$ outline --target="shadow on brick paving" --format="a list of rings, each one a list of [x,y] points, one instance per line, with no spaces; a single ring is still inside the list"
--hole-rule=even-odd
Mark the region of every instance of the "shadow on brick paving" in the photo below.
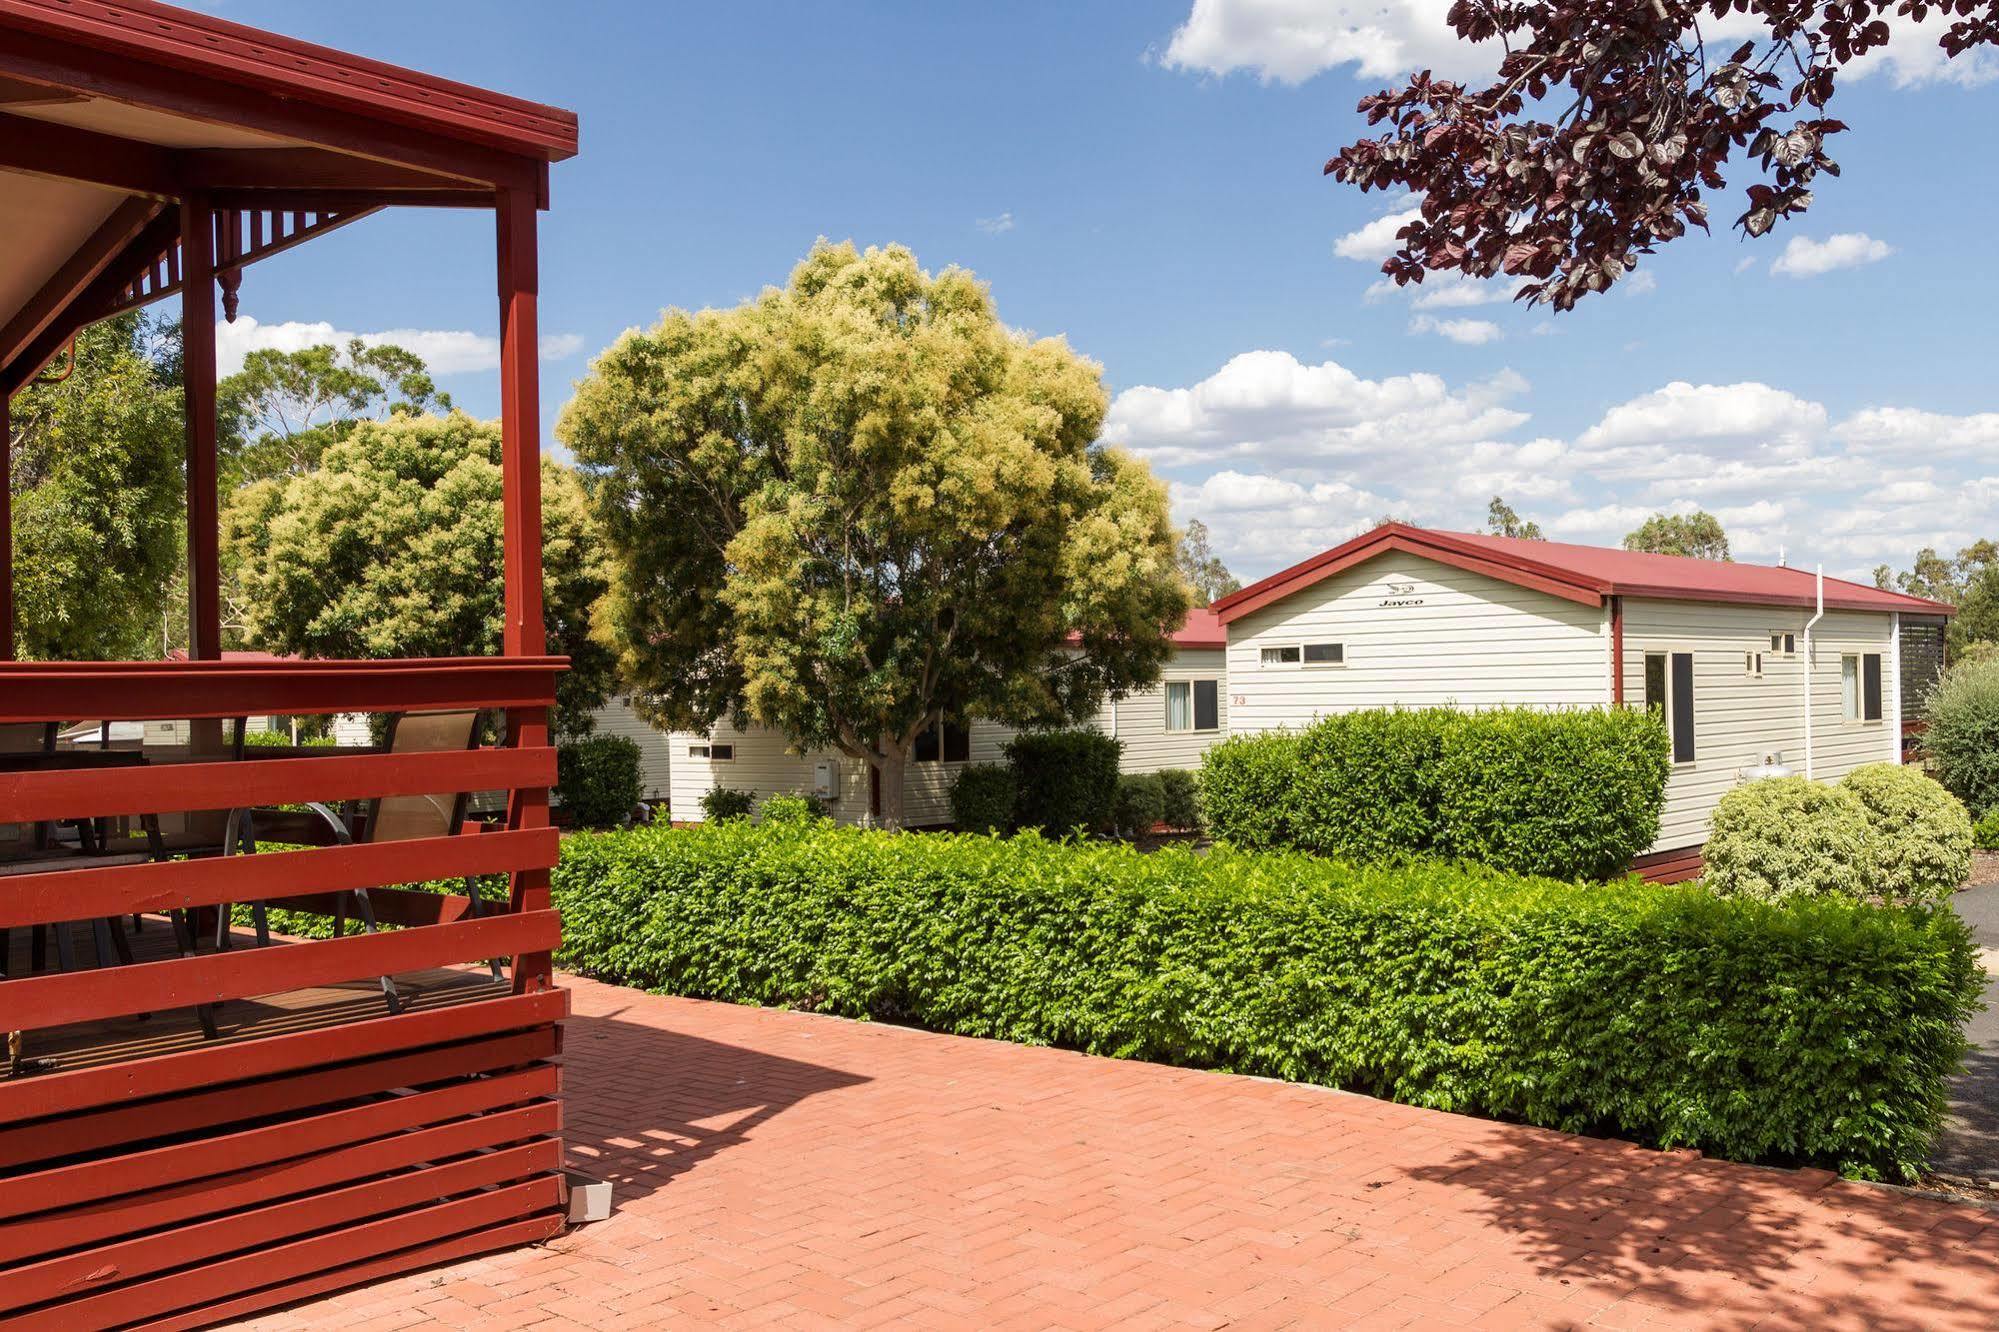
[[[1999,1277],[1989,1262],[1967,1283],[1961,1246],[1991,1247],[1999,1230],[1987,1214],[1839,1179],[1828,1171],[1764,1169],[1621,1144],[1623,1151],[1607,1152],[1605,1141],[1521,1131],[1520,1135],[1466,1149],[1449,1163],[1412,1169],[1409,1178],[1483,1196],[1470,1209],[1507,1234],[1542,1276],[1565,1284],[1601,1288],[1675,1313],[1711,1316],[1711,1326],[1861,1327],[1893,1331],[1999,1326]]]
[[[814,1095],[868,1083],[866,1076],[698,1038],[655,1026],[621,1021],[622,1008],[603,1015],[576,1014],[564,1020],[565,1089],[588,1088],[588,1094],[566,1096],[564,1129],[571,1166],[613,1183],[614,1208],[644,1197],[724,1150],[745,1142],[757,1127]]]

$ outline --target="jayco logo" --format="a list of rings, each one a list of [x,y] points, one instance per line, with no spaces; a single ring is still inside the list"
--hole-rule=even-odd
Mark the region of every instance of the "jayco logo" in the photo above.
[[[1390,608],[1424,605],[1424,598],[1415,596],[1416,584],[1412,581],[1389,579],[1386,584],[1387,596],[1378,602],[1379,608]]]

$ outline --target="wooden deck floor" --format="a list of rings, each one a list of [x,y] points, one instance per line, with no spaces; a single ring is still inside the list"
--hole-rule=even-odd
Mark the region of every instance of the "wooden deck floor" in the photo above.
[[[26,1050],[38,1074],[118,1063],[203,1046],[252,1039],[382,1017],[388,1013],[379,981],[372,978],[335,985],[304,988],[214,1005],[215,1039],[206,1038],[194,1008],[71,1025],[29,1032]],[[414,1011],[476,1001],[510,993],[510,985],[494,981],[487,970],[452,968],[407,973],[394,977],[402,1006]],[[128,917],[124,923],[136,965],[176,957],[172,932],[164,918],[148,915],[135,935]],[[30,931],[11,931],[7,975],[30,975]],[[76,966],[93,968],[98,960],[88,927],[74,926]],[[232,933],[233,948],[255,948],[255,935],[241,930]],[[49,945],[48,966],[55,966],[55,948]],[[288,941],[274,940],[270,947],[292,947]]]

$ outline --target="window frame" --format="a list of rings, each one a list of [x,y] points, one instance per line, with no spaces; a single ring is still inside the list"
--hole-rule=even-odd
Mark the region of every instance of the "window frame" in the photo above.
[[[1300,665],[1306,668],[1319,669],[1344,667],[1346,663],[1344,655],[1344,640],[1300,644],[1301,659]],[[1335,655],[1330,659],[1314,661],[1309,655],[1314,648],[1321,649],[1330,649]]]
[[[1883,653],[1858,651],[1841,653],[1841,704],[1843,724],[1857,726],[1879,725],[1884,719],[1885,707],[1883,669]],[[1851,666],[1851,698],[1848,693],[1849,662]]]
[[[1219,679],[1214,677],[1190,677],[1186,679],[1164,681],[1162,687],[1162,722],[1164,733],[1174,735],[1213,733],[1220,730]],[[1187,726],[1174,726],[1172,694],[1175,689],[1184,690],[1186,698],[1185,711]],[[1201,725],[1200,693],[1203,685],[1210,691],[1213,723],[1206,726]]]
[[[1284,644],[1259,645],[1259,667],[1267,669],[1297,668],[1302,666],[1303,651],[1302,644],[1296,642]],[[1287,659],[1282,656],[1286,653],[1295,654]],[[1274,660],[1271,654],[1277,654]]]
[[[969,725],[962,725],[947,718],[940,718],[938,722],[918,733],[911,751],[909,762],[913,764],[969,763],[970,759],[971,738]],[[927,740],[932,750],[927,757],[923,751]]]
[[[709,762],[735,762],[735,745],[731,742],[716,743],[711,741],[689,743],[688,750],[688,757],[702,759]]]
[[[1697,733],[1695,724],[1694,655],[1691,651],[1664,649],[1643,652],[1642,702],[1649,712],[1654,706],[1653,662],[1659,663],[1659,698],[1655,701],[1669,735],[1669,754],[1672,765],[1677,768],[1693,766],[1697,760]],[[1684,691],[1687,705],[1681,706],[1677,697]]]

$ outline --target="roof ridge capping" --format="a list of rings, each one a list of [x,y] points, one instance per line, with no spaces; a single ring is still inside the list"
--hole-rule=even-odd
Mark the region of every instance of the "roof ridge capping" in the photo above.
[[[1598,604],[1612,595],[1736,604],[1808,607],[1818,604],[1814,572],[1798,568],[1653,554],[1616,548],[1420,528],[1390,521],[1215,602],[1212,608],[1224,624],[1388,551],[1399,550],[1586,604]],[[1825,579],[1827,608],[1949,616],[1955,609],[1945,604],[1837,578]]]

